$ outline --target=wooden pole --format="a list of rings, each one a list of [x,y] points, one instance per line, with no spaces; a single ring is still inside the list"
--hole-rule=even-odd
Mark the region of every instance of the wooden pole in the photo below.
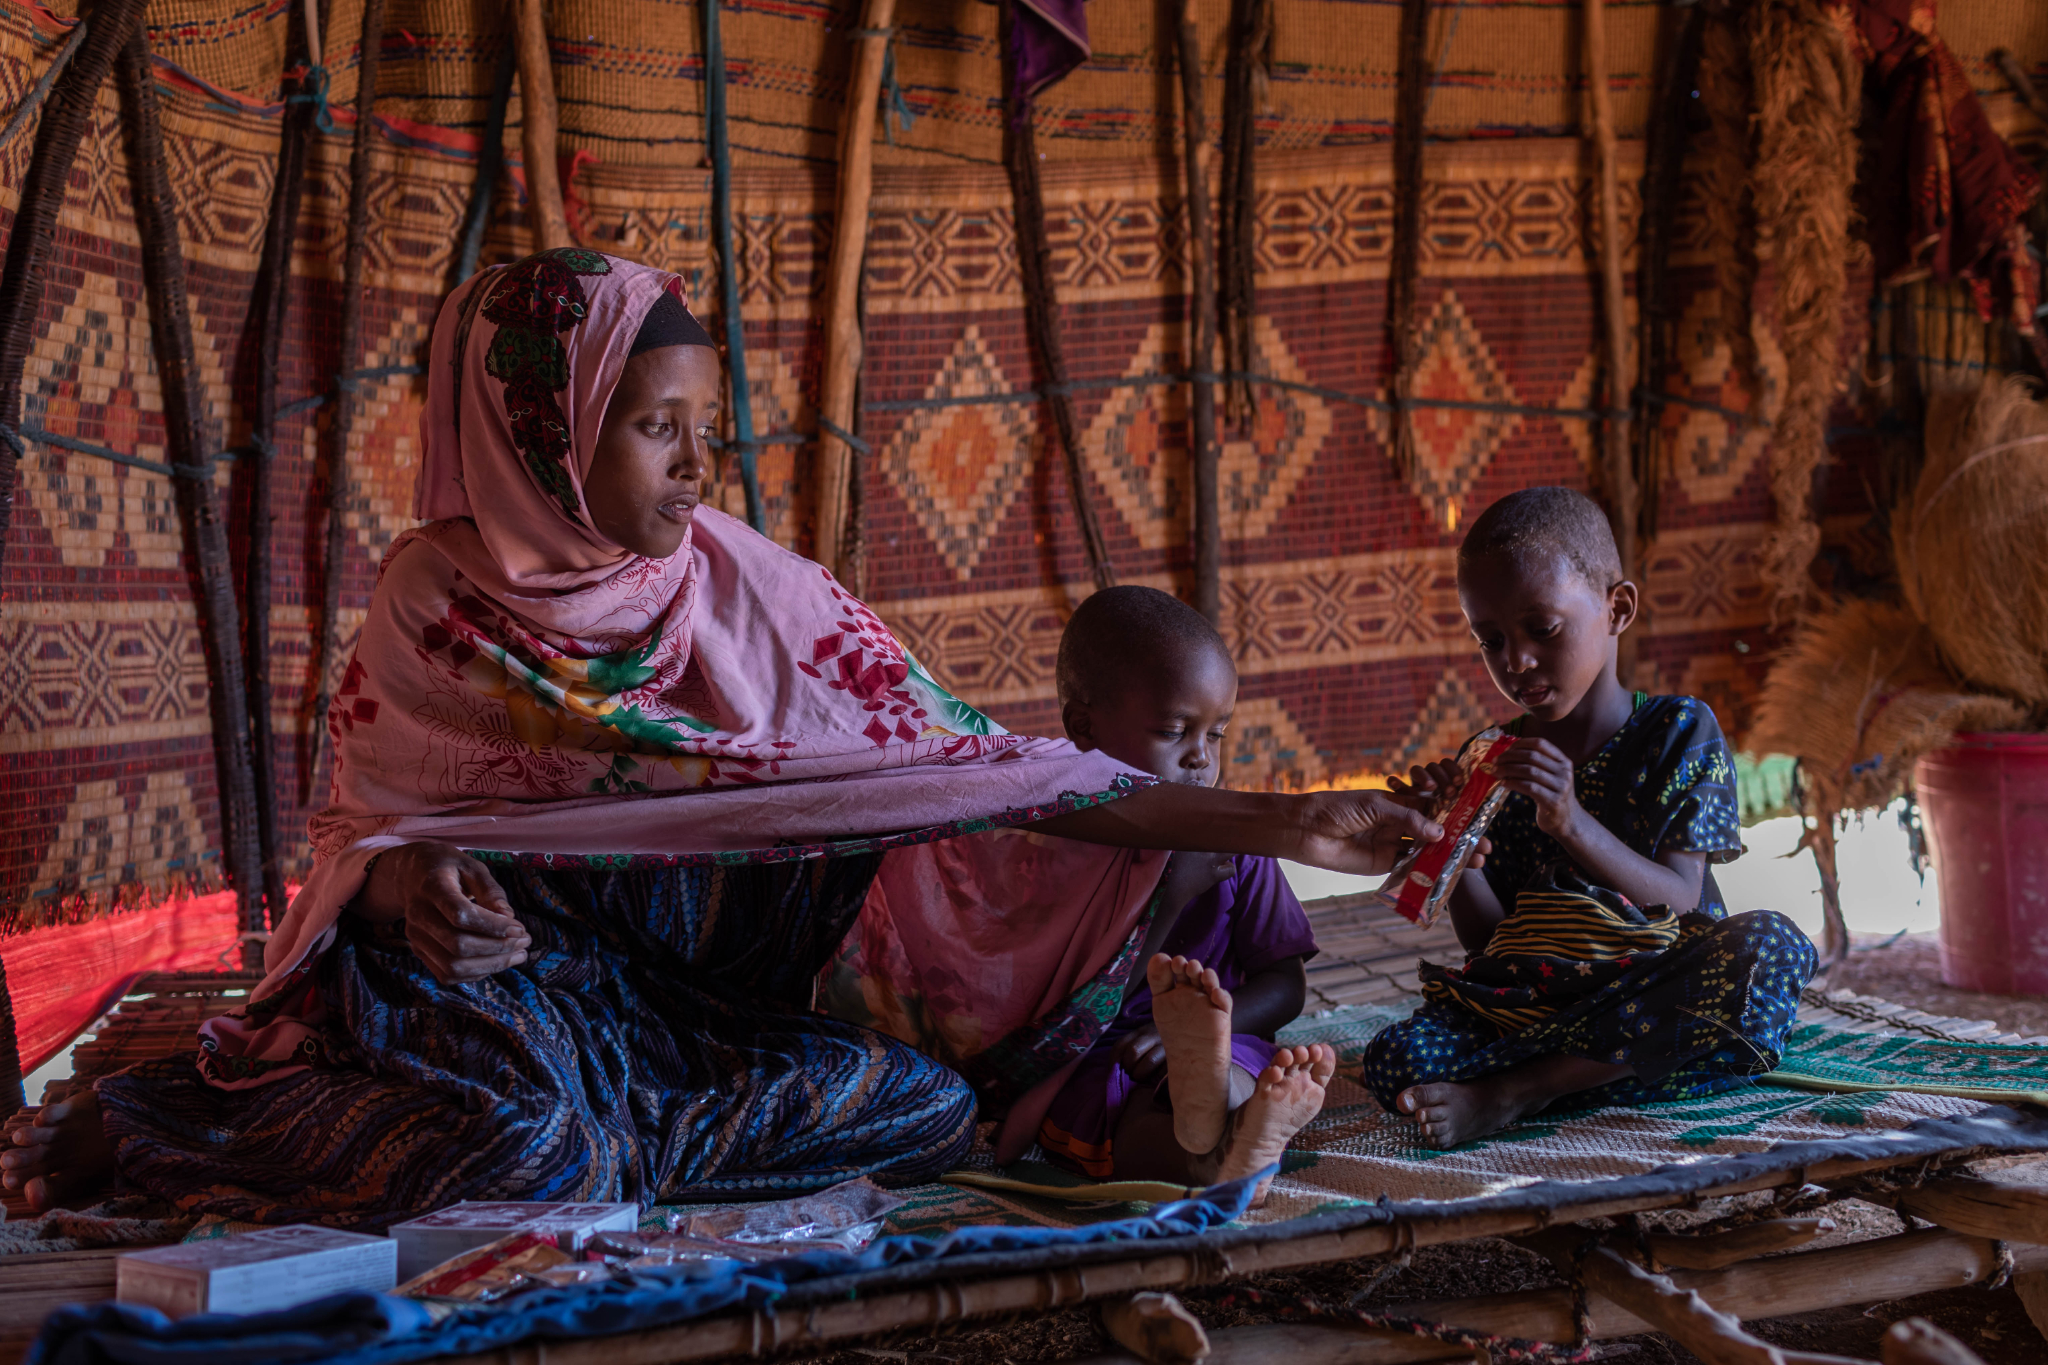
[[[1434,72],[1426,41],[1431,0],[1403,0],[1397,39],[1397,94],[1394,133],[1394,217],[1388,287],[1388,341],[1395,367],[1391,387],[1392,458],[1396,471],[1406,479],[1418,468],[1413,419],[1409,406],[1419,365],[1420,326],[1417,315],[1423,209],[1427,103]]]
[[[1758,1256],[1804,1245],[1835,1229],[1834,1221],[1824,1218],[1770,1220],[1719,1233],[1700,1235],[1650,1233],[1644,1240],[1657,1266],[1701,1270],[1717,1269]]]
[[[732,174],[727,113],[727,70],[722,46],[721,17],[724,0],[701,0],[705,37],[707,133],[713,167],[713,240],[719,258],[726,351],[726,370],[733,423],[733,446],[737,449],[748,523],[757,531],[765,531],[765,514],[761,500],[756,469],[757,447],[753,425],[740,294],[740,265],[733,238]]]
[[[1220,624],[1221,527],[1218,482],[1219,451],[1216,432],[1214,362],[1217,325],[1217,305],[1208,174],[1210,151],[1207,137],[1196,0],[1183,0],[1178,31],[1178,62],[1183,109],[1183,157],[1191,295],[1190,316],[1191,459],[1194,489],[1194,527],[1195,599],[1193,605],[1213,624]]]
[[[1623,262],[1626,247],[1621,237],[1616,137],[1608,72],[1604,0],[1584,0],[1585,52],[1597,165],[1607,410],[1602,421],[1604,455],[1602,467],[1610,517],[1625,579],[1639,578],[1638,531],[1640,512],[1630,444],[1631,393]],[[1621,678],[1625,686],[1633,686],[1635,639],[1625,636],[1622,642]]]
[[[558,111],[552,75],[552,64],[542,0],[519,0],[517,37],[521,87],[524,169],[537,251],[577,245],[567,221],[557,167]]]
[[[508,33],[499,56],[478,156],[478,170],[465,215],[463,230],[449,282],[450,290],[468,279],[476,270],[490,216],[490,211],[504,163],[504,133],[513,78],[516,73],[520,40],[518,32]]]
[[[118,62],[118,85],[124,106],[135,214],[150,323],[152,350],[161,384],[166,440],[178,499],[196,569],[198,611],[206,657],[224,862],[237,897],[244,967],[261,967],[261,942],[248,936],[266,930],[259,893],[260,861],[241,632],[226,527],[213,483],[213,462],[205,448],[203,384],[194,349],[176,204],[168,177],[146,30],[139,15],[130,21]]]
[[[1012,193],[1014,228],[1027,331],[1044,380],[1042,390],[1052,410],[1083,546],[1097,589],[1115,586],[1115,574],[1085,476],[1077,419],[1068,387],[1063,345],[1057,328],[1057,300],[1051,270],[1030,96],[1017,88],[1014,33],[1016,0],[1002,0],[1004,159]]]
[[[38,318],[57,218],[64,205],[66,181],[98,94],[114,62],[140,18],[145,0],[100,0],[79,21],[90,26],[82,47],[52,88],[37,129],[33,153],[21,186],[4,264],[0,266],[0,549],[4,549],[23,449],[18,432],[21,422],[21,385]]]
[[[1576,1268],[1589,1289],[1628,1311],[1679,1343],[1706,1365],[1784,1365],[1778,1349],[1746,1332],[1738,1320],[1714,1308],[1695,1290],[1678,1288],[1671,1280],[1629,1263],[1609,1247],[1597,1247],[1576,1262]],[[1568,1273],[1573,1269],[1573,1257],[1559,1258],[1560,1269]]]
[[[868,235],[874,133],[882,75],[896,0],[866,0],[855,48],[851,77],[841,125],[837,211],[826,285],[820,416],[841,431],[855,432],[855,397],[865,343],[859,325],[859,295]],[[814,557],[843,579],[847,572],[846,558],[852,448],[821,423],[817,471],[818,502]]]
[[[1272,0],[1234,0],[1224,76],[1221,195],[1217,237],[1218,327],[1228,378],[1225,383],[1226,421],[1245,429],[1256,415],[1256,391],[1245,376],[1257,366],[1252,339],[1256,284],[1256,121],[1265,81],[1266,51],[1271,32]]]
[[[1679,320],[1672,305],[1669,262],[1677,241],[1685,162],[1704,23],[1700,4],[1660,10],[1665,35],[1640,187],[1643,215],[1638,273],[1637,382],[1647,394],[1662,390],[1675,352]],[[1632,465],[1639,498],[1638,534],[1646,541],[1654,539],[1659,517],[1661,484],[1660,407],[1643,404],[1633,427]]]
[[[275,925],[288,908],[278,823],[276,736],[273,727],[270,618],[273,595],[273,476],[276,452],[279,373],[289,306],[293,254],[314,114],[310,103],[287,103],[282,118],[271,214],[262,251],[251,316],[258,320],[257,371],[249,487],[250,521],[244,577],[244,613],[247,689],[262,886],[268,922]],[[311,53],[309,30],[301,29],[305,52]]]
[[[336,362],[335,407],[327,432],[325,528],[319,646],[315,657],[310,753],[302,778],[302,798],[309,805],[328,734],[327,715],[332,673],[340,650],[340,602],[349,534],[344,514],[352,490],[346,450],[357,406],[356,381],[350,377],[359,360],[365,270],[370,146],[387,0],[366,0],[363,16],[355,128],[350,163],[350,186],[346,225],[340,336]]]

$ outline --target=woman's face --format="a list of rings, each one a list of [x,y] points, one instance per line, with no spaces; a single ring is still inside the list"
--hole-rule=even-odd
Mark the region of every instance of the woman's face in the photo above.
[[[595,529],[631,553],[658,560],[670,558],[680,547],[711,470],[708,442],[719,407],[720,373],[716,352],[704,346],[673,346],[647,351],[630,358],[611,396],[583,491]]]

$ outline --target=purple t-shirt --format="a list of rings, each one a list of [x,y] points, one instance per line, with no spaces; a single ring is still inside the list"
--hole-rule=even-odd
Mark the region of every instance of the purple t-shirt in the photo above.
[[[1223,989],[1235,992],[1247,978],[1288,957],[1311,957],[1318,951],[1307,917],[1275,858],[1236,854],[1233,874],[1187,904],[1159,950],[1170,956],[1185,955],[1216,971]],[[1150,986],[1142,986],[1125,1003],[1109,1032],[1117,1035],[1150,1021],[1153,1010]]]

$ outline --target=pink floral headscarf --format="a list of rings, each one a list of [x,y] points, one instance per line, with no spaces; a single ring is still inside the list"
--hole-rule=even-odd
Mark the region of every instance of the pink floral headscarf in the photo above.
[[[475,276],[444,304],[434,334],[417,511],[429,524],[394,541],[328,719],[335,755],[331,803],[310,822],[315,868],[268,945],[261,1002],[323,945],[377,850],[418,839],[555,860],[660,861],[814,856],[844,847],[894,846],[1018,823],[1118,796],[1152,779],[1064,742],[1011,735],[937,684],[876,617],[820,567],[703,505],[680,551],[663,562],[632,555],[594,530],[582,493],[606,409],[642,320],[664,290],[681,295],[676,276],[587,250],[554,250]],[[305,1040],[304,1020],[274,1009],[212,1029],[216,1051],[279,1059]],[[1149,854],[1140,876],[1114,878],[1118,903],[1102,931],[1120,942],[1157,876]],[[1087,955],[1099,967],[1115,945]]]

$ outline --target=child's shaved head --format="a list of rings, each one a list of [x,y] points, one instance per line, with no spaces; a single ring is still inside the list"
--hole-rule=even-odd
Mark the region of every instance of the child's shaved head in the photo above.
[[[1100,590],[1086,599],[1075,612],[1063,632],[1056,665],[1056,686],[1060,704],[1093,705],[1123,686],[1140,670],[1155,672],[1185,668],[1185,661],[1210,651],[1228,663],[1229,651],[1218,631],[1205,617],[1169,593],[1150,587],[1127,585]]]
[[[1625,577],[1606,513],[1586,494],[1565,487],[1543,486],[1521,490],[1497,500],[1473,522],[1457,553],[1461,574],[1477,561],[1500,554],[1518,560],[1531,556],[1560,558],[1602,594]]]

